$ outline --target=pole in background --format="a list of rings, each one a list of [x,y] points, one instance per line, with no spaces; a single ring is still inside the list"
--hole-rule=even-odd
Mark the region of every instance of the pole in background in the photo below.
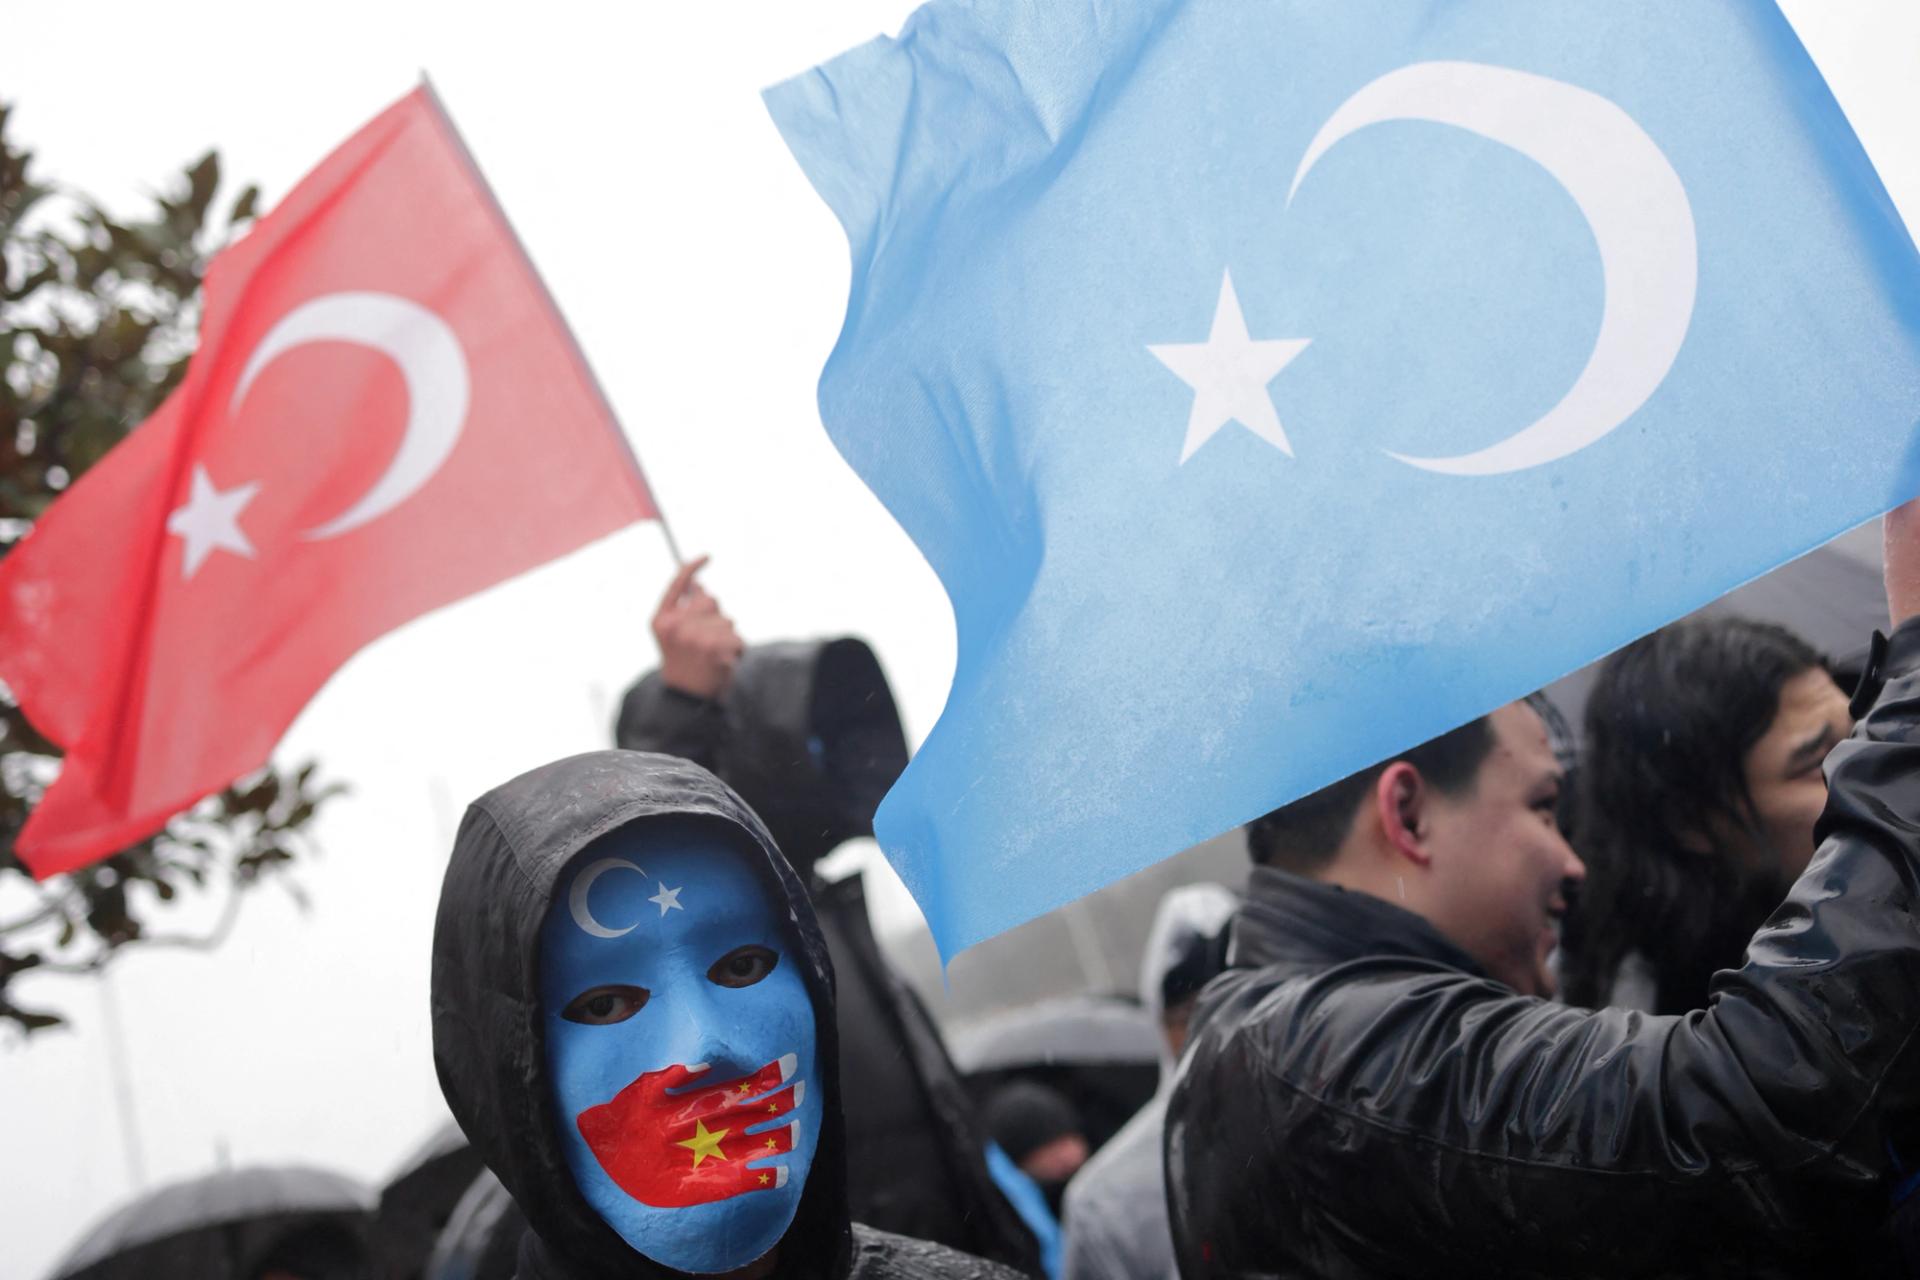
[[[110,971],[103,968],[98,977],[103,1022],[108,1044],[108,1058],[128,1178],[134,1192],[142,1191],[146,1185],[143,1150],[134,1100],[125,1033]]]

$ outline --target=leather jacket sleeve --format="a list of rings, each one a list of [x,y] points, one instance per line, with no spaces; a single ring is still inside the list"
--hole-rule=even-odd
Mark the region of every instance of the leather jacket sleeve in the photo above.
[[[1261,1274],[1280,1268],[1248,1251],[1239,1221],[1282,1198],[1288,1261],[1314,1275],[1501,1275],[1780,1274],[1872,1236],[1885,1213],[1892,1156],[1920,1113],[1920,622],[1892,636],[1884,688],[1850,738],[1828,757],[1830,793],[1813,862],[1750,945],[1743,967],[1716,975],[1708,1008],[1678,1018],[1560,1006],[1436,964],[1382,956],[1283,981],[1231,976],[1203,1014],[1169,1122],[1167,1156],[1179,1254],[1186,1277]]]

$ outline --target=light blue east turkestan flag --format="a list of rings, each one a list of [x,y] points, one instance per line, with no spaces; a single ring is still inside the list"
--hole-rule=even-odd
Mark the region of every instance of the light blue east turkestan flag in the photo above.
[[[948,707],[878,815],[877,833],[948,955],[1539,687],[1920,491],[1920,257],[1842,114],[1782,15],[1764,0],[935,0],[904,27],[768,92],[774,120],[853,245],[849,314],[819,386],[822,417],[837,447],[916,541],[952,597],[959,659]]]

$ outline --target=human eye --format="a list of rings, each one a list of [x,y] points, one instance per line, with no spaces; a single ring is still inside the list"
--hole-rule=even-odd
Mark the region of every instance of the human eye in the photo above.
[[[709,980],[720,986],[731,988],[744,988],[760,982],[774,970],[778,962],[778,954],[770,948],[757,945],[745,945],[732,950],[713,964],[708,971]]]
[[[625,985],[605,985],[590,989],[576,996],[562,1011],[561,1016],[571,1021],[588,1025],[610,1025],[624,1021],[640,1011],[651,997],[647,988]]]

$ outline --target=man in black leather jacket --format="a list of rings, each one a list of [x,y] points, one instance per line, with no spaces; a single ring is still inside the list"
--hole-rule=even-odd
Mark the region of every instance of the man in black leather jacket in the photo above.
[[[1533,859],[1513,851],[1517,804],[1546,790],[1508,794],[1537,731],[1520,704],[1490,716],[1491,744],[1463,782],[1436,786],[1408,756],[1370,771],[1329,854],[1313,866],[1313,825],[1279,819],[1234,929],[1229,971],[1204,993],[1166,1129],[1169,1194],[1182,1276],[1425,1276],[1864,1275],[1892,1270],[1884,1228],[1920,1114],[1920,514],[1907,507],[1887,518],[1887,587],[1897,630],[1877,650],[1855,701],[1857,729],[1826,761],[1831,791],[1814,860],[1751,944],[1743,967],[1716,975],[1709,1009],[1678,1017],[1564,1007],[1540,998],[1551,981],[1524,945],[1560,901],[1513,866],[1545,872],[1551,838],[1530,833]],[[1465,901],[1483,864],[1480,909]],[[1463,824],[1477,821],[1484,839],[1478,850]]]

